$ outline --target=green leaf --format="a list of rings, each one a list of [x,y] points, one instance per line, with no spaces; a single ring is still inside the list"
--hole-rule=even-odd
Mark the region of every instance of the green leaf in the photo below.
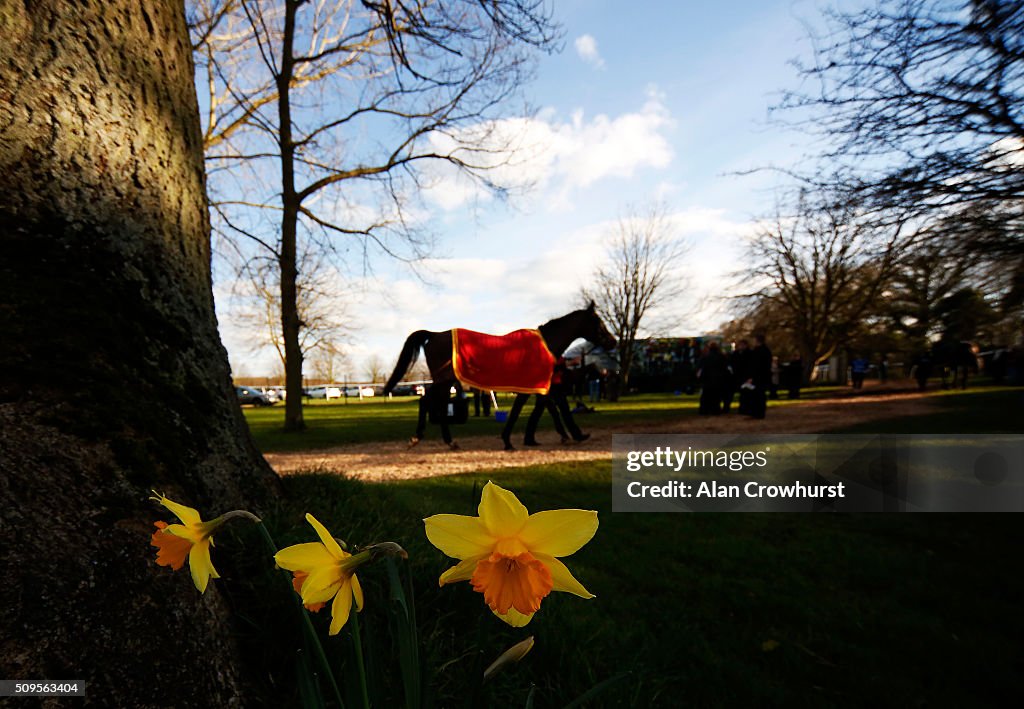
[[[582,706],[593,699],[613,685],[629,676],[630,672],[624,672],[605,680],[595,685],[590,689],[565,706],[564,709],[571,709]]]

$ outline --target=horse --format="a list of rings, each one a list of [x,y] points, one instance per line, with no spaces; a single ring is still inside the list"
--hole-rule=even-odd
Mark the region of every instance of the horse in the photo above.
[[[410,442],[410,447],[419,443],[424,436],[428,409],[441,413],[438,417],[444,442],[455,451],[459,446],[453,441],[447,420],[444,415],[451,387],[462,390],[462,383],[456,375],[456,365],[453,361],[457,330],[437,332],[419,330],[409,335],[399,356],[396,366],[383,390],[384,395],[389,394],[403,377],[422,348],[432,379],[432,384],[421,400],[416,431]],[[587,307],[552,320],[537,328],[547,350],[556,357],[565,351],[576,339],[584,339],[606,349],[614,349],[617,341],[608,331],[597,314],[595,305],[592,301]],[[508,437],[522,406],[521,402],[518,407],[514,405],[502,435],[507,450],[512,450]],[[499,387],[487,387],[497,391],[518,391]]]

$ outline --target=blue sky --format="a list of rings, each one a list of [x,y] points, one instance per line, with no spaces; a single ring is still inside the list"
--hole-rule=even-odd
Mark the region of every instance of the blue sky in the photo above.
[[[575,308],[580,287],[602,256],[602,238],[627,207],[661,200],[672,215],[677,233],[691,244],[690,256],[677,267],[689,280],[688,297],[668,305],[660,315],[680,335],[711,331],[728,316],[728,303],[715,298],[724,294],[755,216],[770,210],[776,176],[735,177],[727,173],[769,164],[792,165],[808,150],[801,136],[767,124],[767,110],[782,89],[797,86],[797,75],[789,60],[810,53],[803,22],[817,20],[815,3],[767,0],[724,3],[559,0],[553,7],[566,32],[563,52],[543,58],[527,93],[537,112],[524,126],[542,148],[517,168],[517,175],[530,177],[536,188],[504,204],[442,173],[424,198],[430,212],[423,217],[439,237],[435,257],[421,265],[419,278],[406,267],[377,259],[373,277],[349,277],[354,287],[347,295],[355,329],[347,348],[349,380],[362,379],[365,359],[377,355],[390,367],[410,331],[464,327],[496,333],[536,325]],[[219,318],[236,376],[268,375],[278,368],[272,352],[255,352],[219,296]]]

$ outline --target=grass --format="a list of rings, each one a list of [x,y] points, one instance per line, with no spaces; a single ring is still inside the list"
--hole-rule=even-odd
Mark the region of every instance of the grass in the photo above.
[[[264,452],[278,452],[322,448],[351,443],[401,440],[409,438],[415,429],[418,412],[418,397],[397,397],[391,400],[373,399],[343,403],[316,403],[305,408],[304,415],[308,430],[298,434],[283,431],[284,407],[262,408],[246,408],[244,412],[257,445]],[[615,403],[602,402],[596,406],[600,413],[587,418],[605,426],[664,421],[696,413],[698,401],[697,395],[648,394],[626,397]],[[454,428],[459,436],[484,435],[499,435],[502,426],[492,418],[474,417],[471,413],[468,423]],[[498,401],[502,409],[507,411],[511,407],[512,396],[501,396]],[[430,434],[436,434],[438,428],[431,426]],[[524,415],[533,407],[531,400]]]
[[[415,430],[418,407],[418,397],[398,397],[391,400],[371,399],[346,403],[316,402],[304,408],[307,430],[300,433],[286,433],[283,429],[283,406],[243,409],[258,448],[264,452],[285,452],[326,448],[338,445],[407,439]],[[972,433],[995,432],[1015,432],[1024,430],[1024,392],[1018,388],[973,387],[965,392],[958,390],[931,390],[931,396],[938,409],[934,415],[867,423],[844,430],[853,432],[931,433],[944,432]],[[581,424],[614,427],[677,422],[697,415],[698,395],[643,394],[625,397],[614,403],[601,402],[595,406],[600,413],[580,418]],[[455,427],[456,436],[499,435],[502,425],[489,418],[471,416],[465,425]],[[851,392],[849,387],[818,387],[802,391],[803,401]],[[771,408],[790,406],[791,402],[784,398],[768,402]],[[504,396],[498,400],[504,410],[510,408],[512,396]],[[437,428],[431,425],[428,435],[437,435]]]
[[[933,392],[931,400],[936,412],[908,418],[878,420],[845,427],[837,432],[860,433],[885,432],[915,434],[954,433],[1021,433],[1024,429],[1024,390],[1017,388],[975,388],[964,390],[942,390]]]
[[[1024,582],[1010,567],[1022,543],[1019,521],[1015,515],[935,515],[611,514],[609,463],[569,464],[371,485],[322,474],[285,478],[287,498],[267,519],[280,544],[308,541],[312,536],[301,515],[311,510],[338,535],[358,544],[388,539],[401,543],[410,553],[424,665],[434,706],[522,706],[531,683],[537,684],[536,706],[561,706],[607,677],[627,670],[628,677],[601,695],[595,706],[709,706],[731,705],[858,706],[877,701],[890,705],[990,705],[1016,692],[1024,619],[1017,610]],[[597,598],[589,601],[554,593],[527,629],[515,630],[494,619],[468,583],[439,589],[436,578],[451,562],[424,540],[421,518],[439,512],[473,514],[480,487],[489,479],[515,491],[530,510],[577,506],[600,511],[599,535],[566,563]],[[383,568],[368,567],[361,574],[368,601],[362,628],[374,646],[371,684],[386,706],[402,705],[384,611],[386,588]],[[537,646],[516,670],[501,675],[483,698],[466,696],[483,664],[530,633]],[[278,689],[289,686],[280,658],[265,657]],[[246,643],[273,655],[279,641]]]
[[[928,706],[994,705],[1017,693],[1024,620],[1018,609],[1024,582],[1014,565],[1023,537],[1017,515],[612,514],[610,460],[492,471],[383,484],[365,484],[331,475],[299,475],[283,479],[286,496],[264,517],[281,546],[313,539],[302,513],[310,510],[338,535],[357,545],[393,539],[409,550],[428,704],[441,707],[523,706],[533,684],[535,707],[562,706],[608,677],[628,672],[589,706],[710,706],[733,705],[857,706],[868,704]],[[596,538],[566,563],[597,598],[589,601],[554,593],[527,629],[515,630],[494,619],[468,583],[438,589],[437,577],[451,562],[425,541],[421,518],[439,512],[474,514],[480,488],[489,479],[515,491],[531,510],[571,507],[599,510],[601,525]],[[297,701],[294,628],[288,613],[287,584],[268,575],[265,559],[255,559],[224,578],[239,616],[239,639],[249,653],[254,690],[267,705],[293,705]],[[285,450],[407,437],[415,418],[415,400],[315,405],[306,410],[311,430],[297,437],[280,433],[281,409],[246,411],[262,449]],[[1024,431],[1024,393],[1019,388],[934,391],[934,413],[846,428],[851,432],[962,433]],[[361,624],[367,644],[371,691],[379,706],[401,706],[403,701],[386,607],[385,569],[376,565],[360,572],[368,600]],[[696,396],[646,395],[600,405],[602,426],[696,416]],[[485,664],[530,633],[537,644],[520,666],[499,676],[480,696],[472,691]],[[354,684],[345,661],[346,632],[327,643],[347,692]],[[498,432],[494,421],[471,420],[459,434]],[[243,558],[241,537],[228,537],[217,552]],[[324,633],[328,619],[323,612],[315,620]]]

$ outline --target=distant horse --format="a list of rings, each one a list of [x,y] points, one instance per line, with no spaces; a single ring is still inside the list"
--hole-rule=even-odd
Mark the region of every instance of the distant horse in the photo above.
[[[979,373],[978,348],[974,343],[966,341],[957,341],[947,340],[936,343],[932,348],[932,364],[939,368],[943,388],[956,387],[958,383],[962,389],[966,389],[969,372]]]
[[[456,365],[453,361],[457,332],[465,332],[453,330],[434,332],[421,330],[413,333],[407,338],[395,368],[383,390],[385,395],[391,392],[405,374],[422,347],[433,382],[421,401],[416,432],[410,441],[410,446],[418,443],[424,436],[428,411],[438,412],[443,441],[455,450],[458,446],[454,442],[444,413],[451,387],[461,390],[462,384],[456,375]],[[550,321],[537,328],[547,351],[558,357],[577,339],[584,339],[606,349],[614,349],[616,340],[604,327],[592,301],[588,307]],[[505,430],[510,432],[522,405],[511,411]],[[499,385],[485,387],[497,391],[515,391],[523,394],[521,389],[503,387]],[[523,364],[536,366],[538,361],[530,361]],[[503,434],[508,449],[507,435]]]

